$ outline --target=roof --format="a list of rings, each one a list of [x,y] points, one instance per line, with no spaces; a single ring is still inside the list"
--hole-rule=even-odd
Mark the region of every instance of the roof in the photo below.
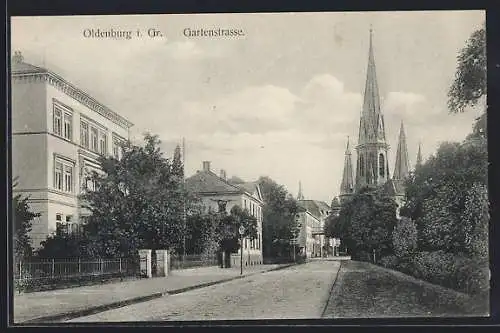
[[[25,77],[33,75],[41,75],[50,78],[49,82],[55,82],[55,86],[63,90],[67,95],[72,97],[76,100],[90,109],[98,113],[104,117],[128,129],[133,126],[133,123],[110,109],[79,88],[75,86],[57,74],[45,68],[40,67],[24,62],[21,53],[16,52],[11,63],[11,73],[13,77]]]
[[[312,200],[299,200],[298,202],[299,206],[308,211],[314,216],[318,218],[322,218],[322,214],[321,211],[329,211],[331,208],[326,203],[322,201]]]
[[[35,66],[24,62],[19,62],[13,61],[12,64],[11,69],[12,73],[18,74],[39,73],[47,73],[48,71],[47,69],[40,67]]]
[[[259,200],[262,201],[262,198],[259,187],[257,182],[232,183],[220,177],[211,171],[207,171],[199,171],[192,176],[186,179],[186,185],[189,190],[195,193],[208,195],[209,194],[240,194],[247,193],[252,196],[256,193]]]
[[[240,193],[242,192],[241,188],[231,184],[218,176],[214,173],[210,171],[198,171],[197,173],[190,177],[186,179],[186,186],[190,191],[201,194],[206,193]]]

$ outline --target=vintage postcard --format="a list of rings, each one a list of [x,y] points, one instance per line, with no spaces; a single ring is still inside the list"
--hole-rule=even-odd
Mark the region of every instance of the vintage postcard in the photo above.
[[[118,322],[160,322],[214,320],[472,317],[488,317],[490,278],[488,244],[489,205],[486,112],[486,37],[485,11],[390,11],[386,12],[337,12],[11,17],[10,84],[12,131],[13,315],[15,324]]]

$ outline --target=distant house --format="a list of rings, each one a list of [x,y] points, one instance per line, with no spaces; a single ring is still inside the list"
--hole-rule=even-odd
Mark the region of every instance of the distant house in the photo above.
[[[297,220],[301,225],[298,243],[306,257],[322,257],[328,255],[327,248],[329,246],[333,248],[341,243],[335,239],[330,239],[324,235],[324,228],[326,219],[332,212],[332,208],[325,202],[317,200],[304,200],[298,200],[299,207],[302,208],[297,215]]]
[[[12,62],[11,82],[12,88],[12,176],[18,178],[18,183],[12,192],[29,197],[30,209],[41,214],[34,223],[30,235],[35,249],[51,234],[58,230],[69,232],[77,232],[91,212],[84,208],[78,196],[87,188],[93,189],[93,185],[89,179],[92,171],[102,172],[98,160],[100,156],[111,156],[121,158],[121,144],[129,139],[129,131],[132,123],[96,100],[84,91],[48,69],[35,66],[25,62],[20,52],[15,52]]]
[[[186,186],[188,190],[196,194],[201,200],[206,210],[219,211],[223,209],[228,213],[231,211],[232,207],[237,205],[246,210],[257,219],[257,238],[253,240],[248,239],[244,239],[243,244],[243,265],[247,266],[251,265],[262,264],[263,257],[262,250],[262,213],[263,201],[261,192],[257,182],[243,182],[239,180],[235,182],[227,179],[225,170],[220,170],[219,176],[211,170],[209,161],[204,161],[202,170],[197,172],[192,176],[186,179]],[[231,257],[231,266],[240,266],[240,250]]]

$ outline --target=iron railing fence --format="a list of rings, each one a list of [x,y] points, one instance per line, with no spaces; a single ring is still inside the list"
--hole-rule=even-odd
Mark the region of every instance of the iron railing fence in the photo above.
[[[218,266],[219,262],[218,258],[216,254],[211,255],[189,254],[191,255],[173,254],[170,258],[170,268],[171,270],[191,268],[197,267]]]
[[[58,259],[43,259],[35,258],[28,261],[23,261],[17,262],[14,268],[14,281],[35,281],[39,284],[50,283],[54,281],[61,281],[89,277],[102,277],[110,275],[125,276],[139,274],[139,263],[137,259],[129,258],[103,259],[82,259],[78,258]]]

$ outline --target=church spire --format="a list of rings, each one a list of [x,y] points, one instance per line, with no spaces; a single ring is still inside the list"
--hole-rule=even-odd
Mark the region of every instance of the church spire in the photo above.
[[[381,141],[385,143],[385,131],[383,117],[380,108],[380,99],[376,71],[373,47],[373,31],[370,26],[369,49],[367,71],[362,112],[360,121],[359,136],[358,140],[359,144],[377,142]]]
[[[416,161],[416,166],[420,166],[422,163],[421,145],[421,144],[419,141],[418,151]]]
[[[304,200],[304,196],[302,190],[302,185],[300,180],[299,183],[299,189],[298,193],[297,200]]]
[[[350,195],[353,193],[354,187],[353,170],[352,163],[350,146],[349,137],[348,138],[346,148],[343,174],[340,192],[341,200],[343,196]]]
[[[393,178],[395,180],[404,180],[408,176],[409,172],[409,164],[407,148],[406,141],[406,137],[405,135],[403,121],[401,121],[401,125],[400,129],[399,140],[397,149],[396,156],[395,168]]]

